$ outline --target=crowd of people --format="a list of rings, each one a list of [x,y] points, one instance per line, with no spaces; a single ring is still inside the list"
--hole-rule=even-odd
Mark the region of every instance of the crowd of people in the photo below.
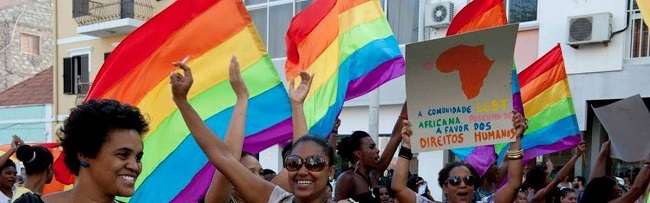
[[[289,87],[292,114],[293,134],[292,139],[283,152],[283,169],[277,173],[263,168],[255,155],[242,151],[249,94],[245,81],[242,77],[237,59],[233,56],[229,69],[230,84],[237,98],[224,140],[220,139],[203,121],[188,101],[187,95],[193,84],[192,69],[182,62],[172,63],[184,72],[170,74],[173,99],[194,139],[217,170],[202,202],[284,202],[310,203],[333,202],[391,202],[422,203],[441,202],[434,199],[425,179],[409,171],[412,158],[410,138],[413,134],[411,122],[407,118],[405,105],[395,124],[390,140],[382,153],[368,133],[359,130],[336,142],[340,120],[334,126],[328,140],[322,136],[309,135],[302,104],[310,91],[313,75],[301,72],[298,80],[291,81]],[[143,144],[142,137],[148,130],[148,124],[142,113],[135,107],[111,99],[87,101],[73,109],[63,128],[65,135],[61,141],[66,166],[78,179],[71,190],[41,196],[44,185],[52,180],[53,155],[43,147],[25,145],[19,137],[14,136],[10,150],[0,157],[0,202],[116,202],[115,196],[129,197],[134,194],[136,181],[142,169]],[[509,144],[501,165],[494,165],[483,174],[479,174],[472,165],[462,162],[451,162],[438,171],[420,171],[420,173],[438,173],[437,183],[444,193],[444,202],[457,203],[466,202],[499,203],[522,202],[573,203],[577,202],[592,203],[619,202],[630,203],[643,200],[650,181],[650,153],[635,179],[627,179],[628,185],[620,184],[615,177],[605,175],[606,161],[609,157],[610,141],[603,144],[588,180],[580,176],[570,177],[576,163],[584,155],[585,143],[578,144],[575,155],[554,175],[553,164],[533,165],[523,163],[524,150],[520,141],[528,126],[527,121],[520,113],[513,112],[513,126],[517,135],[516,140]],[[25,164],[26,180],[20,187],[16,187],[16,166],[9,157],[14,154]],[[335,175],[335,153],[351,164],[337,178],[333,188],[331,183]],[[397,161],[388,178],[383,175],[397,151]]]

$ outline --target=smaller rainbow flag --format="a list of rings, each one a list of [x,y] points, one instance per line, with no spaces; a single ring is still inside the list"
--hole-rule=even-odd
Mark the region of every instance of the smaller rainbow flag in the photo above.
[[[527,68],[518,74],[521,96],[525,114],[527,115],[529,127],[521,141],[522,148],[525,149],[524,164],[538,156],[574,148],[581,142],[581,138],[577,120],[575,113],[564,62],[560,45],[559,44]],[[504,158],[507,147],[507,143],[495,146],[500,158]]]
[[[378,0],[316,0],[304,10],[293,18],[287,33],[287,60],[285,68],[287,79],[291,79],[297,76],[300,71],[306,71],[311,74],[315,74],[310,92],[304,103],[306,120],[311,134],[322,135],[328,135],[335,120],[342,108],[344,101],[352,99],[367,93],[387,82],[404,74],[404,59],[392,31],[384,14]]]

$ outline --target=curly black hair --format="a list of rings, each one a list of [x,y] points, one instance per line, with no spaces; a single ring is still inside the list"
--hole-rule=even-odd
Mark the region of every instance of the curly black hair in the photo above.
[[[546,186],[546,182],[548,174],[546,172],[546,166],[540,165],[536,165],[536,166],[529,170],[527,174],[525,174],[526,179],[522,186],[525,188],[532,188],[536,192]]]
[[[337,153],[343,158],[348,161],[350,162],[354,162],[356,161],[356,157],[354,156],[353,152],[360,149],[361,147],[362,138],[369,137],[371,136],[366,132],[362,131],[354,131],[351,136],[342,138],[336,147],[338,151]]]
[[[53,156],[49,150],[41,146],[36,146],[22,145],[16,149],[16,156],[19,160],[23,162],[25,169],[27,175],[38,174],[43,172],[47,170],[49,166],[53,164]]]
[[[291,148],[291,154],[295,148],[295,147],[304,142],[312,142],[316,144],[321,147],[323,151],[328,157],[329,158],[328,163],[329,166],[333,166],[335,161],[334,156],[334,151],[330,145],[328,141],[321,137],[313,135],[307,135],[303,136],[294,142],[293,146],[295,146]]]
[[[0,167],[0,171],[2,171],[9,167],[13,167],[16,168],[16,166],[14,162],[10,159],[9,159]]]
[[[83,103],[72,109],[70,115],[66,120],[62,131],[65,133],[64,137],[61,141],[65,158],[64,160],[66,165],[73,174],[78,175],[80,164],[77,155],[79,153],[84,156],[90,158],[95,158],[98,154],[102,146],[109,138],[109,134],[113,131],[119,129],[131,129],[136,131],[141,135],[148,132],[148,123],[138,108],[130,105],[121,103],[117,100],[105,99],[99,100],[91,100]]]
[[[443,169],[442,168],[438,174],[438,183],[441,188],[443,188],[446,183],[447,179],[449,179],[451,170],[452,170],[457,167],[461,167],[463,166],[469,169],[471,175],[475,177],[474,186],[478,186],[479,181],[478,179],[479,175],[477,171],[470,164],[462,162],[450,162],[452,163],[448,163]]]

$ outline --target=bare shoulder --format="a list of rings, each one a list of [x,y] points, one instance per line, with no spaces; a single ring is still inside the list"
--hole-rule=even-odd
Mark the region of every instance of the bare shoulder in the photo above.
[[[343,171],[338,177],[336,183],[337,181],[337,185],[342,184],[349,184],[354,181],[354,174],[349,171]]]
[[[59,192],[46,195],[42,196],[42,200],[47,203],[61,203],[70,202],[70,191],[62,191],[64,192]]]

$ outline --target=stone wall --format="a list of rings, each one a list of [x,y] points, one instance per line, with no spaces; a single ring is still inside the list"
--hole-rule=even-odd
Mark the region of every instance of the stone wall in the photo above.
[[[0,8],[0,91],[12,86],[20,82],[53,65],[54,49],[52,0],[14,0],[14,1]],[[22,33],[39,37],[39,52],[37,55],[21,52],[21,35]]]

